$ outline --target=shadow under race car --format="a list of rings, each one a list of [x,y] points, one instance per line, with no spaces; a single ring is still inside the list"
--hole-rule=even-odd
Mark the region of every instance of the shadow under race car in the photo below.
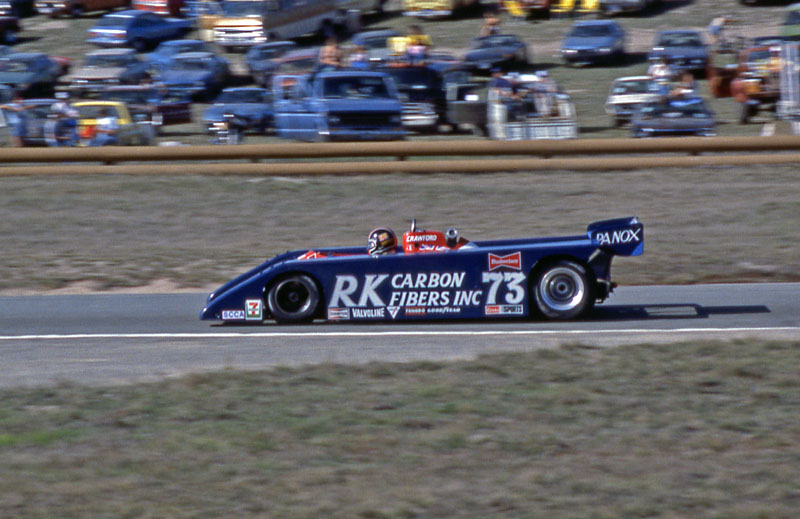
[[[418,230],[414,222],[397,247],[389,254],[371,257],[363,246],[296,250],[284,253],[237,277],[210,294],[199,318],[226,322],[259,323],[272,318],[279,323],[304,323],[318,318],[333,321],[380,321],[540,316],[549,319],[571,319],[587,314],[597,302],[603,302],[613,290],[610,271],[614,255],[635,256],[643,253],[643,226],[635,216],[591,223],[583,235],[559,237],[472,241],[460,237],[454,228],[446,232]]]

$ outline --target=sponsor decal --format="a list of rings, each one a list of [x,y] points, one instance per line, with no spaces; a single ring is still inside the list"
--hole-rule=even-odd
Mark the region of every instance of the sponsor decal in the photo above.
[[[488,253],[489,272],[503,268],[514,270],[521,270],[521,252],[517,252],[504,256],[500,256],[492,253]]]
[[[410,316],[418,316],[425,315],[427,309],[424,307],[419,307],[413,306],[415,307],[405,307],[405,315]]]
[[[350,320],[349,308],[328,308],[327,316],[328,320]]]
[[[428,314],[456,314],[461,313],[462,307],[433,307],[427,309]]]
[[[248,299],[245,301],[246,315],[246,320],[263,320],[263,305],[262,300],[258,299]]]
[[[404,241],[411,242],[434,242],[438,240],[438,235],[434,234],[425,234],[421,235],[407,235]]]
[[[485,308],[485,315],[523,315],[523,305],[487,305]]]
[[[460,288],[463,284],[466,272],[446,272],[442,273],[434,272],[430,273],[404,274],[397,274],[391,277],[391,286],[395,289],[427,289],[450,288]]]
[[[385,317],[384,308],[380,307],[381,308],[351,308],[352,316],[355,319],[380,319]]]
[[[641,235],[642,227],[637,228],[620,230],[610,232],[602,232],[596,234],[596,239],[599,245],[611,245],[633,243],[639,243],[641,240]]]
[[[245,320],[245,310],[223,310],[221,314],[221,318],[226,321],[231,320],[229,321],[238,320]]]
[[[391,306],[387,307],[387,309],[392,319],[396,318],[399,312],[400,308],[399,306]]]

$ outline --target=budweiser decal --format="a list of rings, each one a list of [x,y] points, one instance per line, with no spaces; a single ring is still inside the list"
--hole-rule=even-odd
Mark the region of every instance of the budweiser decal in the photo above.
[[[505,268],[513,270],[521,270],[521,252],[517,252],[505,256],[501,256],[490,253],[488,255],[489,271],[493,271],[498,269]]]

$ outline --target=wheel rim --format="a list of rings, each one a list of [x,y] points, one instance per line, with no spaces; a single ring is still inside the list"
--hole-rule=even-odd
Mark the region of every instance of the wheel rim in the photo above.
[[[302,282],[294,279],[290,279],[281,282],[275,289],[275,299],[278,306],[282,311],[291,314],[301,314],[309,310],[312,303],[309,288]]]
[[[586,286],[581,276],[570,268],[560,267],[548,271],[542,278],[540,282],[540,293],[542,301],[545,305],[552,309],[560,312],[569,311],[578,307],[586,297]]]

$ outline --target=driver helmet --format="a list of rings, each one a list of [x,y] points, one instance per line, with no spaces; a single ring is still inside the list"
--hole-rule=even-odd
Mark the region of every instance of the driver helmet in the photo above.
[[[375,256],[394,252],[397,246],[397,239],[395,234],[391,229],[380,227],[373,230],[369,233],[367,250],[368,254]]]

